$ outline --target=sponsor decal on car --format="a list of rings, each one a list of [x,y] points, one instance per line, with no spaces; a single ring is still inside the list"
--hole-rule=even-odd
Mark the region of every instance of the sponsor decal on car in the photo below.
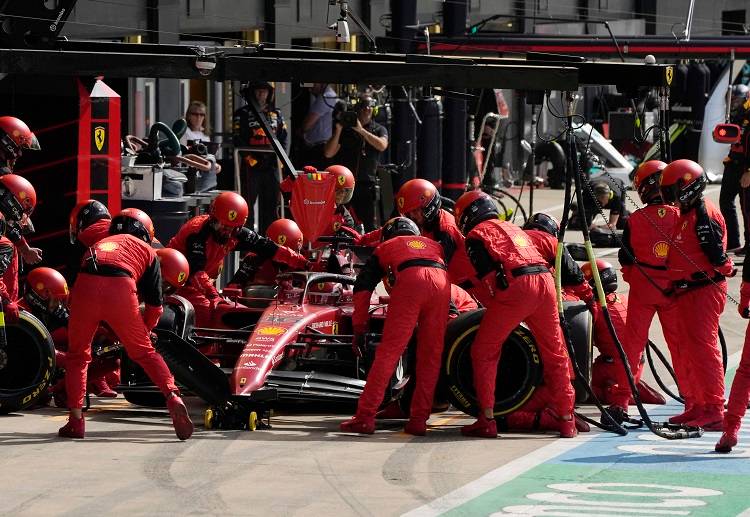
[[[256,333],[260,335],[271,336],[277,336],[285,333],[287,330],[286,328],[275,326],[265,326],[267,327],[262,327],[256,330]]]

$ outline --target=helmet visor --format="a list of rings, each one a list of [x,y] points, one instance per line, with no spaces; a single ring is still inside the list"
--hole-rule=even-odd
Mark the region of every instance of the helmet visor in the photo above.
[[[336,190],[335,196],[335,204],[340,205],[345,204],[350,202],[353,196],[353,188],[342,188]]]
[[[31,136],[30,140],[24,144],[21,148],[38,151],[36,150],[41,150],[41,147],[38,140],[36,136],[32,133]]]

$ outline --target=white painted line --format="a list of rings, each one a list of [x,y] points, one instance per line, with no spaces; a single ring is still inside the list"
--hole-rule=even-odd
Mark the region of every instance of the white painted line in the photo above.
[[[597,433],[586,433],[587,437],[581,435],[573,439],[557,439],[551,443],[524,456],[503,465],[473,481],[427,504],[405,513],[402,517],[423,517],[436,516],[455,508],[481,495],[486,492],[510,481],[527,471],[584,443],[601,435]]]

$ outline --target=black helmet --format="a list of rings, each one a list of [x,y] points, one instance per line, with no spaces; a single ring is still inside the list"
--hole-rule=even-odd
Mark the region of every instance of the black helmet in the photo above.
[[[532,215],[529,219],[523,226],[524,230],[534,229],[543,231],[555,237],[558,237],[559,228],[559,224],[555,218],[543,212],[539,212]]]
[[[69,235],[71,244],[75,243],[78,234],[99,220],[106,220],[112,218],[107,208],[104,204],[96,200],[90,199],[77,204],[71,212],[69,220]]]
[[[132,208],[126,208],[114,217],[110,225],[110,235],[123,234],[129,234],[151,245],[154,238],[154,228],[151,218],[144,212],[138,209]]]
[[[241,88],[240,91],[241,96],[247,101],[253,96],[253,92],[258,89],[268,89],[268,96],[267,103],[270,104],[273,102],[274,88],[269,82],[265,81],[249,81],[251,82],[244,83]]]
[[[485,193],[479,190],[475,190],[464,193],[456,202],[454,209],[455,219],[460,231],[465,235],[469,233],[475,226],[484,221],[499,218],[499,210],[493,199]]]
[[[396,236],[416,236],[421,235],[418,226],[412,221],[405,217],[396,217],[387,221],[383,226],[381,232],[381,240],[384,242]]]

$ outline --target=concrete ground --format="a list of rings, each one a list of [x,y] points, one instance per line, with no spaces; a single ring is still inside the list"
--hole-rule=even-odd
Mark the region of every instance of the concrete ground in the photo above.
[[[349,413],[335,415],[284,411],[273,418],[273,429],[260,431],[207,431],[202,428],[203,405],[196,398],[188,401],[197,426],[195,436],[185,443],[177,441],[165,412],[132,406],[122,399],[95,399],[87,417],[87,436],[83,441],[58,440],[55,431],[67,420],[64,411],[53,407],[0,417],[0,515],[397,515],[419,508],[415,515],[438,514],[459,504],[445,503],[447,493],[469,500],[515,477],[550,455],[572,447],[587,447],[588,439],[611,440],[597,430],[575,440],[559,440],[555,435],[503,433],[498,440],[464,439],[458,427],[470,421],[455,410],[433,416],[427,438],[415,438],[401,432],[398,422],[386,423],[371,437],[350,436],[338,433],[338,425]],[[741,349],[746,322],[738,317],[735,305],[730,301],[721,320],[731,356]],[[546,209],[559,217],[562,206],[562,191],[536,190],[535,209]],[[494,513],[506,503],[496,502],[460,513],[467,515]],[[597,458],[587,457],[587,464],[612,463],[610,453],[601,453]],[[738,300],[740,276],[730,279],[729,294]],[[664,345],[657,323],[650,334],[655,343]],[[562,478],[544,474],[541,487]],[[598,254],[617,261],[611,250],[597,249]],[[718,200],[718,186],[709,186],[709,197]],[[714,435],[700,446],[708,452],[715,439]],[[659,461],[659,457],[643,453],[644,461]],[[569,240],[580,240],[580,233],[571,233]],[[515,510],[518,515],[542,514]],[[574,513],[587,514],[583,506]],[[620,514],[610,508],[608,515]],[[674,514],[690,515],[692,510]]]

